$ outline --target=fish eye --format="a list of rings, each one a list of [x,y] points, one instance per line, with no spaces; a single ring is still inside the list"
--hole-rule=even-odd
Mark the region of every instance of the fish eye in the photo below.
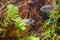
[[[33,21],[31,18],[30,21]]]

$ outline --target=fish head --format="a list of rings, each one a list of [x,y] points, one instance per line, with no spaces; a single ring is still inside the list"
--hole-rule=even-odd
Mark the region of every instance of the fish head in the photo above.
[[[27,26],[33,23],[35,21],[32,19],[23,19],[22,22],[23,22],[25,26]]]

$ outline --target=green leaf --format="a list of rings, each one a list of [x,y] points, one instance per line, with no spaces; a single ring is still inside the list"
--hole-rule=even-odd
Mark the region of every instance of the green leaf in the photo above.
[[[7,5],[8,12],[7,17],[12,17],[16,15],[17,15],[18,11],[18,7],[11,4]]]
[[[56,14],[55,18],[57,19],[60,18],[60,14]]]
[[[47,21],[46,19],[45,25],[49,25],[51,22],[51,20],[49,18]]]
[[[26,27],[22,26],[20,27],[20,31],[22,31],[22,32],[26,30]]]
[[[40,40],[40,38],[38,37],[33,36],[29,36],[29,40]]]

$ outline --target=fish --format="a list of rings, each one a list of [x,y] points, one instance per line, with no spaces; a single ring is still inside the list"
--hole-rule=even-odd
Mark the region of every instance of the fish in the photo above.
[[[23,22],[25,26],[32,24],[34,21],[33,19],[23,19],[22,22]]]
[[[59,7],[59,5],[54,5],[46,4],[48,5],[45,5],[39,9],[42,11],[45,12],[53,12],[53,9]]]

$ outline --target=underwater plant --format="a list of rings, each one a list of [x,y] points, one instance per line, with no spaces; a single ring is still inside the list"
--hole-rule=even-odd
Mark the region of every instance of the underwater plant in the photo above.
[[[7,7],[8,11],[7,13],[8,13],[4,20],[4,25],[7,26],[9,24],[14,23],[16,27],[17,26],[19,30],[20,28],[20,31],[25,31],[26,29],[25,25],[26,26],[27,26],[33,23],[35,21],[32,19],[22,19],[20,16],[19,18],[18,11],[19,10],[18,7],[11,4],[10,3]],[[11,22],[12,21],[14,22]]]
[[[7,15],[4,20],[4,25],[7,26],[10,22],[11,24],[11,21],[12,19],[17,17],[18,11],[18,7],[16,7],[13,5],[9,4],[7,7],[8,11],[7,10]]]
[[[18,27],[18,29],[20,29],[20,31],[24,31],[25,29],[24,28],[25,26],[22,26],[22,25],[25,25],[23,24],[21,25],[22,22],[20,21],[20,23],[19,23],[19,20],[22,20],[18,17],[18,11],[20,10],[18,8],[17,6],[11,4],[7,5],[7,15],[5,17],[3,21],[3,26],[7,27],[8,25],[15,24],[15,26],[17,26],[16,28]],[[18,36],[21,35],[18,32],[16,32],[16,36]],[[18,25],[21,25],[19,28]],[[14,20],[13,19],[14,19]],[[21,28],[20,27],[21,27]]]
[[[59,1],[58,4],[51,5],[49,4],[42,7],[41,10],[42,11],[47,13],[49,17],[50,18],[46,20],[44,24],[44,26],[46,29],[48,24],[49,25],[48,28],[49,26],[48,30],[45,31],[45,37],[46,35],[48,39],[49,38],[51,40],[55,40],[55,37],[58,35],[54,32],[57,30],[60,30],[60,26],[56,25],[60,23],[60,22],[56,22],[58,21],[59,18],[60,21],[59,17],[60,19],[60,11],[59,13],[60,9],[60,4],[59,6],[60,1],[58,0]],[[53,19],[54,23],[51,24],[51,27],[50,24],[52,22],[51,19]],[[54,35],[55,35],[55,36],[54,37]]]
[[[32,36],[32,35],[28,37],[28,40],[40,40],[40,38],[38,37]]]
[[[51,38],[54,36],[54,30],[48,29],[45,33],[46,37]]]
[[[60,4],[60,0],[41,0],[43,1],[39,0],[38,1],[36,0],[5,0],[3,3],[3,4],[0,4],[0,8],[1,6],[2,8],[0,10],[1,10],[0,13],[0,19],[3,24],[2,26],[0,23],[0,25],[2,29],[6,29],[8,31],[1,31],[0,29],[0,35],[1,33],[0,37],[0,40],[55,40],[60,40],[60,39],[56,38],[58,37],[59,34],[60,36],[60,30],[59,32],[60,28],[60,20],[59,22],[60,18],[60,11],[59,13],[60,9],[60,5],[58,4]],[[54,2],[55,4],[56,2],[53,1],[57,1],[57,3],[55,6]],[[36,32],[36,35],[35,36],[31,34],[35,34]],[[2,36],[4,38],[2,39],[1,38]],[[0,0],[0,3],[2,2]],[[13,3],[15,5],[12,5]],[[56,7],[57,11],[55,9]],[[6,35],[6,37],[3,36]],[[12,4],[10,4],[11,2]],[[7,5],[7,9],[6,7]],[[42,8],[40,7],[42,6]],[[34,21],[35,19],[35,23]],[[41,8],[41,11],[40,9]],[[29,36],[30,35],[32,36]],[[41,39],[40,38],[41,36]],[[46,36],[46,39],[45,38]]]

